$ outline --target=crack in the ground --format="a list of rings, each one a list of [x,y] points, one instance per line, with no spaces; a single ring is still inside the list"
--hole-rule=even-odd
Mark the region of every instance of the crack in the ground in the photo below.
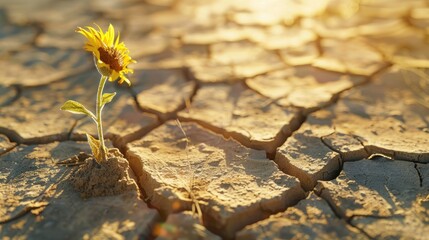
[[[377,239],[373,237],[363,229],[357,226],[351,222],[347,221],[346,221],[349,226],[355,229],[360,232],[360,233],[364,235],[369,239]]]
[[[15,143],[12,147],[7,148],[2,152],[0,152],[0,157],[7,154],[12,151],[19,146],[19,145]],[[15,142],[10,142],[13,143]]]
[[[136,107],[140,111],[146,113],[154,114],[157,118],[159,122],[163,123],[169,120],[176,119],[179,112],[183,110],[188,108],[192,102],[197,92],[200,87],[198,81],[195,80],[187,67],[182,67],[180,69],[187,82],[193,82],[195,83],[189,98],[184,98],[182,102],[177,107],[174,111],[163,113],[154,109],[147,107],[140,103],[138,99],[138,93],[132,86],[127,88],[128,92],[130,93]]]
[[[314,31],[313,32],[316,36],[315,42],[318,53],[318,57],[323,56],[324,54],[324,50],[322,46],[322,42],[323,38],[322,36]]]
[[[305,117],[303,113],[298,109],[295,115],[288,124],[283,125],[277,134],[273,137],[273,141],[274,147],[270,147],[275,149],[271,152],[265,149],[267,146],[263,146],[255,147],[255,140],[244,135],[243,134],[227,130],[224,128],[232,125],[230,124],[233,120],[233,113],[236,108],[239,97],[234,97],[233,108],[231,112],[231,116],[230,123],[226,124],[228,126],[220,127],[216,126],[206,121],[192,118],[192,117],[179,117],[180,121],[187,122],[192,122],[196,123],[210,131],[223,135],[226,139],[230,138],[237,141],[244,146],[252,149],[259,150],[265,150],[267,158],[273,160],[276,153],[276,149],[284,143],[292,134],[294,132],[305,122]],[[251,90],[259,95],[261,94],[249,88],[245,82],[239,83],[245,88]],[[198,84],[193,95],[190,102],[191,104],[198,90],[201,86]],[[214,84],[222,84],[220,83],[211,83]],[[286,129],[287,125],[290,128]]]
[[[416,164],[415,162],[414,167],[417,172],[417,174],[419,178],[419,183],[420,187],[423,187],[423,178],[421,173],[418,167],[417,162]]]
[[[201,213],[204,220],[201,224],[208,230],[214,234],[223,238],[224,239],[231,239],[225,237],[222,230],[216,228],[213,224],[216,219],[211,219],[212,215],[208,211],[210,210],[206,207]],[[128,158],[126,158],[130,163],[130,165],[135,175],[139,178],[139,176],[143,175],[142,171],[144,171],[140,161],[132,161]],[[285,209],[277,211],[272,211],[265,208],[260,204],[258,209],[266,213],[263,218],[251,223],[247,224],[246,226],[250,225],[265,219],[277,213],[285,211]],[[194,208],[187,204],[185,204],[186,209],[181,209],[181,211],[175,211],[169,214],[158,209],[158,212],[164,217],[157,223],[164,223],[170,214],[174,214],[182,212],[189,211]],[[188,201],[190,202],[195,201],[199,201],[193,193],[192,188],[188,191],[190,196],[189,200],[185,199],[181,199],[184,201]],[[146,198],[144,200],[148,206],[153,207],[150,202],[151,200],[146,193],[144,194]],[[299,199],[293,204],[287,207],[295,206],[301,200],[305,199],[305,196],[303,199]],[[141,182],[137,182],[140,188],[144,192],[142,185],[141,187]],[[234,235],[241,230],[240,228],[234,232]],[[128,150],[127,148],[125,152]]]
[[[5,15],[1,17],[3,17],[2,20],[4,20],[6,24],[14,26],[23,27],[32,27],[36,32],[33,37],[33,38],[29,43],[31,46],[36,47],[37,43],[37,40],[39,37],[44,31],[44,25],[42,22],[34,21],[26,21],[17,23],[17,22],[12,21],[7,10],[5,9],[0,9],[1,14]]]
[[[326,190],[321,184],[319,189],[313,189],[312,191],[324,201],[325,201],[338,219],[341,219],[345,221],[349,227],[356,230],[364,235],[369,239],[375,239],[372,237],[362,229],[358,227],[351,222],[352,218],[349,218],[343,217],[341,213],[339,213],[337,208],[331,204],[331,203],[327,198],[326,200],[324,196],[322,193],[323,191],[327,191]]]
[[[330,107],[336,104],[340,101],[341,97],[342,94],[352,89],[359,88],[357,87],[363,86],[370,83],[373,78],[377,75],[386,70],[390,67],[390,65],[383,68],[381,68],[376,72],[372,75],[366,78],[366,81],[361,82],[363,83],[356,84],[350,87],[338,92],[333,94],[331,98],[327,103],[322,106],[318,106],[312,109],[308,109],[302,108],[302,112],[304,119],[304,120],[297,129],[291,133],[291,137],[305,122],[307,117],[311,114],[316,112]],[[287,141],[288,136],[283,143]],[[278,105],[276,101],[275,104],[277,104]],[[352,75],[354,74],[349,74]]]
[[[333,95],[332,101],[324,107],[317,108],[314,111],[308,112],[303,116],[307,118],[309,114],[315,112],[324,108],[329,107],[337,103],[341,98],[340,96],[345,92],[354,88],[370,83],[375,76],[390,68],[391,64],[380,69],[371,76],[367,78],[367,80],[359,84],[357,84],[349,88],[339,92]],[[337,175],[338,176],[342,170],[342,166],[347,159],[345,156],[347,156],[347,153],[342,153],[334,148],[324,141],[324,137],[327,136],[323,136],[319,138],[323,144],[330,149],[335,152],[339,153],[340,157],[339,158],[339,164],[340,168]],[[379,152],[377,147],[370,147],[366,146],[358,136],[351,136],[354,138],[361,144],[368,157],[376,154],[380,154],[384,151],[380,150]],[[390,158],[401,161],[400,159],[393,158],[395,157],[390,155]],[[300,127],[293,132],[292,132],[291,136],[297,131]],[[301,124],[301,125],[305,123],[306,119]],[[406,162],[407,160],[401,160]],[[420,157],[422,155],[419,155],[419,159]],[[414,160],[410,162],[415,162]],[[332,133],[331,134],[335,133],[335,131]],[[286,139],[285,141],[287,141],[287,137]]]
[[[423,154],[419,154],[417,159],[417,163],[424,164],[428,164],[429,162],[425,162],[421,159],[425,156]]]
[[[371,154],[366,158],[370,160],[380,158],[380,157],[390,159],[395,161],[399,161],[415,163],[422,164],[428,164],[429,162],[420,162],[420,158],[421,154],[418,155],[416,159],[405,159],[395,156],[397,155],[397,151],[391,149],[387,149],[387,150],[391,150],[394,153],[391,155],[389,154],[387,155],[382,148],[377,147],[379,146],[373,145],[369,145],[368,148],[371,149],[367,151]],[[378,149],[381,149],[379,152]]]
[[[22,87],[20,85],[14,84],[9,86],[9,87],[13,88],[13,91],[15,91],[15,92],[14,96],[9,99],[8,99],[0,105],[0,107],[2,107],[13,104],[16,101],[22,96]]]
[[[59,142],[70,141],[69,137],[70,131],[68,132],[54,134],[37,137],[29,138],[25,139],[18,133],[14,130],[13,130],[0,126],[0,134],[1,134],[5,135],[8,139],[19,144],[33,145],[40,144],[48,144],[54,142]]]
[[[7,128],[1,127],[0,125],[0,134],[2,134],[6,136],[9,140],[18,143],[16,144],[21,144],[23,143],[22,139],[23,140],[16,131],[11,130]]]
[[[86,141],[86,137],[82,136],[72,137],[73,132],[78,123],[83,119],[76,119],[67,133],[62,133],[34,138],[27,139],[23,139],[18,133],[14,131],[0,126],[0,134],[4,135],[12,142],[16,142],[17,144],[36,145],[41,145],[48,144],[53,142],[57,142],[74,141],[74,142],[81,141]],[[162,124],[158,124],[153,127],[149,129],[143,129],[143,131],[140,130],[133,134],[136,136],[129,137],[127,141],[123,141],[122,137],[116,136],[106,137],[105,139],[111,141],[113,145],[119,149],[124,149],[125,145],[144,136],[151,131],[156,128]]]
[[[20,206],[21,209],[16,213],[13,215],[5,218],[1,218],[0,221],[0,225],[3,224],[11,222],[24,216],[31,211],[39,208],[43,208],[47,206],[49,203],[48,199],[53,196],[52,195],[51,191],[55,191],[55,189],[59,182],[60,182],[68,176],[70,175],[71,171],[66,170],[55,182],[48,186],[36,197],[29,202],[24,206]]]
[[[242,134],[228,131],[221,127],[218,127],[205,121],[191,118],[182,117],[178,116],[180,117],[178,119],[182,122],[190,122],[195,123],[208,130],[215,133],[222,135],[225,139],[229,139],[230,138],[238,142],[242,145],[248,148],[256,150],[265,150],[262,146],[258,148],[254,146],[252,146],[252,142],[251,140],[247,141],[242,139],[247,139],[247,137]],[[274,153],[275,156],[275,151],[271,153],[272,152],[265,151],[267,156],[272,159]],[[281,137],[282,140],[286,138],[282,136],[284,135],[281,130],[276,136],[277,137]],[[281,145],[280,143],[279,146]]]
[[[42,22],[32,21],[34,22],[28,22],[26,25],[33,27],[35,30],[36,28],[36,32],[31,42],[30,43],[33,47],[37,47],[38,40],[43,33],[45,32],[44,25]]]
[[[373,215],[369,214],[354,214],[350,216],[347,216],[343,213],[338,211],[342,211],[339,206],[335,205],[329,195],[329,193],[323,193],[329,190],[319,183],[313,190],[315,193],[325,201],[326,201],[338,218],[343,219],[352,227],[356,229],[370,239],[375,239],[377,238],[372,236],[367,232],[366,232],[364,228],[360,227],[353,223],[353,219],[361,217],[366,218],[379,219],[402,218],[404,218],[404,216],[400,214],[394,214],[386,216]],[[421,173],[418,168],[418,164],[414,162],[414,167],[417,172],[419,179],[419,186],[422,187],[422,178]],[[411,162],[406,160],[392,159],[393,160],[398,161]],[[366,180],[364,185],[367,185]],[[364,159],[359,161],[365,161]],[[422,163],[425,164],[427,163]]]
[[[292,132],[290,136],[285,136],[284,139],[280,145],[284,143],[295,131],[299,129],[306,120],[306,116],[313,112],[317,111],[334,104],[339,100],[341,93],[350,89],[357,87],[357,85],[350,88],[333,95],[332,100],[327,106],[321,107],[304,115],[304,117],[302,117],[302,121],[297,125],[296,129],[292,129]],[[26,142],[20,140],[18,135],[12,131],[8,134],[5,130],[0,128],[0,132],[3,132],[7,137],[13,141],[18,140],[15,142],[21,143]],[[125,157],[126,149],[123,147],[126,143],[122,145],[117,143],[116,141],[112,140],[113,145],[119,148]],[[68,133],[68,137],[63,140],[70,140],[70,136],[74,128],[79,120],[76,120]],[[174,116],[177,117],[177,113],[182,110],[186,108],[186,104],[183,104],[178,110],[173,113]],[[334,149],[328,144],[324,140],[321,136],[321,140],[327,147],[336,152],[339,152]],[[48,141],[36,142],[30,141],[34,144],[46,144],[57,140]],[[149,133],[152,129],[148,131],[147,130],[144,134],[140,134],[136,139],[140,138]],[[196,87],[190,99],[191,102],[199,87]],[[162,121],[160,121],[160,125],[164,123],[165,121],[173,119],[175,117],[171,117]],[[213,127],[209,123],[206,128],[212,131]],[[420,185],[422,185],[421,181],[421,177],[420,173],[416,167],[419,174],[420,180]],[[138,107],[139,105],[134,95],[135,104],[136,103]],[[199,121],[195,121],[204,127],[204,122],[203,124]],[[138,184],[140,191],[142,191],[142,188],[140,184]],[[364,231],[352,225],[354,227],[358,229],[367,235]],[[360,140],[364,148],[368,153],[367,149]],[[219,127],[218,131],[223,131],[223,129]],[[136,173],[134,168],[131,168],[134,173]],[[271,215],[277,213],[270,213]],[[159,126],[158,124],[155,128]]]
[[[326,142],[325,138],[330,136],[336,133],[336,132],[334,129],[331,133],[320,137],[321,142],[328,148],[332,151],[333,151],[339,154],[340,156],[340,158],[344,158],[344,157],[341,151],[338,150],[334,148],[329,144]]]
[[[162,115],[161,113],[157,111],[150,108],[145,107],[140,105],[138,100],[137,96],[133,96],[133,99],[135,103],[138,110],[143,113],[147,113],[155,115],[157,119],[159,122],[163,122],[164,121],[161,115]]]
[[[364,76],[367,80],[352,86],[336,93],[332,94],[331,99],[327,103],[322,106],[318,106],[312,109],[301,108],[295,106],[294,108],[298,110],[298,118],[300,119],[297,124],[291,127],[291,134],[282,134],[280,143],[275,145],[275,149],[276,149],[287,141],[287,139],[295,133],[306,121],[307,116],[315,112],[323,109],[328,108],[335,104],[341,99],[341,95],[345,92],[350,90],[370,83],[373,78],[377,75],[388,69],[392,64],[387,64],[379,69],[370,76]],[[204,121],[195,119],[191,119],[179,117],[180,121],[193,122],[197,123],[207,129],[220,134],[226,138],[230,137],[238,141],[243,145],[250,148],[258,150],[264,150],[262,149],[258,149],[240,140],[241,137],[234,136],[235,134],[229,132],[221,127],[218,127]],[[243,78],[241,81],[243,86],[248,89],[258,94],[264,96],[260,93],[252,89],[246,84],[245,80],[253,77],[266,75],[272,72],[280,69],[274,69],[257,75],[256,76]],[[273,159],[277,151],[271,152],[266,151],[267,158]],[[278,105],[276,101],[273,100],[272,104],[273,103],[283,108],[285,106]],[[360,76],[362,75],[350,74],[348,75],[353,75]],[[329,72],[335,72],[334,70]],[[196,76],[191,76],[194,78]]]
[[[375,215],[359,214],[354,214],[352,215],[351,215],[349,219],[352,220],[354,218],[363,217],[367,218],[382,219],[386,219],[398,217],[404,217],[403,215],[393,214],[394,215],[384,216]]]
[[[75,128],[79,122],[80,121],[86,117],[81,117],[83,118],[75,119],[75,120],[70,129],[67,136],[67,140],[72,140],[72,135]]]
[[[387,219],[397,217],[404,217],[401,215],[381,216],[373,215],[364,215],[354,214],[349,218],[348,223],[351,227],[352,226],[358,230],[363,234],[365,235],[370,239],[379,239],[376,237],[374,237],[370,235],[370,234],[365,231],[366,230],[355,225],[352,221],[354,218],[358,217],[362,217],[376,219]]]
[[[122,154],[124,158],[125,159],[126,159],[132,172],[136,179],[134,179],[137,185],[139,190],[139,194],[138,194],[140,199],[145,202],[148,206],[152,208],[147,200],[147,195],[140,183],[139,179],[139,176],[136,171],[132,166],[129,160],[126,156],[126,149],[123,147],[119,145],[115,144],[115,143],[113,140],[112,143],[113,147],[117,148]]]
[[[356,135],[348,135],[350,136],[357,141],[361,145],[364,152],[365,152],[365,156],[364,157],[358,160],[361,160],[365,158],[370,159],[372,159],[380,156],[383,157],[397,161],[411,162],[421,164],[427,164],[421,160],[420,159],[424,156],[423,154],[425,153],[419,154],[418,153],[417,158],[413,159],[405,159],[405,160],[399,156],[398,158],[397,154],[398,156],[397,151],[394,150],[394,148],[385,150],[390,151],[392,152],[392,154],[386,155],[385,151],[381,148],[376,145],[366,145],[363,141],[361,137]],[[353,159],[348,158],[349,154],[347,154],[351,152],[340,152],[331,147],[328,143],[326,143],[323,139],[323,138],[327,136],[323,136],[322,141],[325,145],[333,151],[340,153],[344,161],[355,161],[356,159],[351,158]],[[327,135],[328,136],[331,134]]]
[[[35,33],[31,40],[31,41],[28,42],[23,44],[22,46],[29,46],[36,47],[36,42],[40,35],[44,32],[43,23],[35,21],[26,21],[17,23],[17,22],[12,21],[7,10],[8,9],[0,8],[0,17],[2,21],[8,25],[15,27],[19,27],[23,28],[27,27],[35,29]],[[15,52],[19,50],[15,49],[13,50],[5,50],[9,52]],[[2,38],[4,37],[3,35]]]
[[[365,152],[367,157],[370,157],[371,155],[371,154],[366,146],[360,137],[358,136],[353,135],[352,137],[358,141],[363,148],[363,149]]]

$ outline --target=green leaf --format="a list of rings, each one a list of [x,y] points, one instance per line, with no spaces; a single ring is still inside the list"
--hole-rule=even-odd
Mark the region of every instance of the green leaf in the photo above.
[[[71,100],[67,100],[60,109],[64,111],[67,111],[76,114],[84,114],[89,116],[95,119],[95,115],[90,111],[84,107],[81,103]]]
[[[96,139],[90,135],[86,133],[88,143],[89,143],[91,150],[95,159],[98,163],[101,163],[103,161],[103,157],[102,155],[103,153],[100,148],[100,141]]]
[[[112,92],[114,93],[104,93],[102,96],[102,101],[101,106],[103,106],[108,103],[112,101],[112,100],[116,94],[116,92]]]

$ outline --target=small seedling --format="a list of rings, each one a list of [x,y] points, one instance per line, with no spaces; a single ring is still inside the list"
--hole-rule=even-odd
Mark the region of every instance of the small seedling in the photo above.
[[[104,141],[101,114],[104,106],[112,100],[116,94],[116,92],[110,93],[103,93],[104,86],[107,80],[111,82],[118,80],[120,84],[124,82],[131,84],[125,74],[133,73],[133,70],[128,68],[128,64],[136,62],[129,56],[129,51],[123,42],[119,42],[119,32],[116,40],[115,37],[114,27],[110,24],[107,31],[105,34],[97,24],[98,30],[88,26],[86,30],[80,27],[76,31],[86,37],[88,41],[84,46],[85,50],[92,53],[94,58],[94,63],[101,76],[98,88],[96,102],[96,114],[93,113],[82,104],[76,101],[70,100],[66,101],[60,109],[76,114],[84,114],[88,116],[96,123],[98,136],[98,140],[86,132],[87,139],[95,159],[99,163],[105,161],[107,152]]]

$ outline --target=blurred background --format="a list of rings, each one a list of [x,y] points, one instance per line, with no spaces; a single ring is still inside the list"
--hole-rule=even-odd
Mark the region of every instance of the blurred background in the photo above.
[[[139,63],[135,68],[166,68],[189,67],[199,81],[227,81],[232,79],[252,77],[270,70],[268,66],[261,67],[263,61],[272,65],[282,63],[293,66],[307,64],[330,70],[343,71],[359,74],[370,75],[376,70],[374,64],[359,67],[343,66],[337,61],[327,59],[362,58],[361,65],[367,60],[376,61],[383,60],[412,67],[427,67],[428,54],[427,39],[429,20],[428,0],[321,0],[317,1],[305,0],[155,0],[74,1],[40,0],[33,1],[17,0],[1,0],[0,5],[0,52],[3,68],[2,84],[39,84],[55,80],[61,71],[69,69],[81,70],[83,62],[73,51],[82,48],[83,38],[74,32],[77,26],[94,26],[95,22],[105,29],[111,22],[121,33],[121,37]],[[38,80],[23,80],[29,75]],[[239,68],[250,65],[253,70]],[[208,72],[219,76],[206,76]]]

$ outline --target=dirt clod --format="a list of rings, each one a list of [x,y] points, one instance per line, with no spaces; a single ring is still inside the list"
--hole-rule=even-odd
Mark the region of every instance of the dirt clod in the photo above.
[[[100,164],[97,163],[93,157],[89,157],[86,159],[84,164],[80,165],[78,169],[71,176],[70,180],[75,189],[80,192],[82,198],[87,198],[101,196],[117,195],[129,191],[137,191],[137,186],[134,180],[130,178],[128,173],[129,165],[126,159],[124,159],[122,154],[116,149],[110,149],[108,153],[108,159]]]

